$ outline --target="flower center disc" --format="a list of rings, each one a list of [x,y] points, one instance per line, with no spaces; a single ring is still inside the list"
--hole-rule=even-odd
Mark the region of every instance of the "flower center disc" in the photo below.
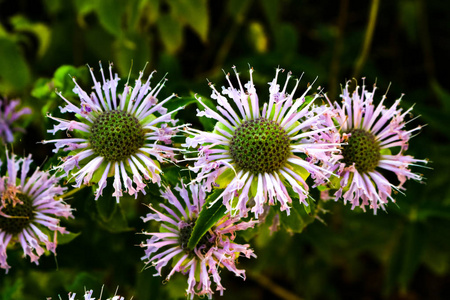
[[[145,137],[144,129],[137,118],[125,111],[114,110],[104,112],[96,118],[91,128],[91,133],[89,137],[89,141],[92,148],[96,154],[103,157],[108,161],[112,162],[125,160],[137,152],[137,150],[144,145]]]
[[[18,192],[15,197],[23,202],[23,204],[17,203],[15,205],[11,204],[15,201],[6,201],[6,206],[0,210],[9,217],[5,217],[0,214],[0,229],[10,234],[16,235],[22,231],[29,226],[34,217],[32,201],[28,196]]]
[[[266,173],[272,173],[279,170],[286,162],[291,153],[290,148],[290,139],[286,132],[277,122],[270,120],[261,117],[253,120],[245,121],[240,127],[236,129],[230,144],[230,153],[238,169],[251,172],[255,174]]]
[[[366,173],[374,170],[378,164],[381,158],[379,145],[375,138],[373,134],[362,129],[354,129],[350,131],[351,135],[348,141],[348,145],[344,145],[342,151],[343,158],[344,163],[348,166],[354,163],[356,168],[359,173]]]

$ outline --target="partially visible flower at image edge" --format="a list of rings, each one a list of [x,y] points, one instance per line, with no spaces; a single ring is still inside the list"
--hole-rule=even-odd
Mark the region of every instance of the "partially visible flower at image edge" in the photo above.
[[[328,160],[333,153],[338,152],[336,143],[329,143],[322,136],[327,135],[335,129],[331,119],[331,108],[317,107],[314,102],[321,95],[306,96],[312,87],[309,83],[306,91],[298,98],[294,98],[300,79],[295,80],[295,87],[288,94],[287,87],[292,75],[289,71],[283,87],[277,82],[281,68],[277,68],[275,78],[269,83],[269,98],[260,111],[259,98],[252,78],[253,68],[249,69],[250,79],[243,87],[235,67],[233,67],[238,85],[236,89],[231,82],[230,75],[226,74],[228,88],[223,87],[220,94],[211,83],[212,93],[211,98],[217,100],[217,112],[204,104],[200,98],[196,99],[205,108],[196,115],[215,119],[217,123],[213,132],[207,132],[190,128],[185,131],[190,135],[186,139],[186,148],[198,148],[198,157],[192,158],[187,156],[186,160],[194,160],[194,165],[189,168],[198,174],[195,181],[206,179],[206,185],[209,190],[212,186],[225,189],[220,197],[233,215],[246,216],[249,208],[256,218],[263,213],[265,205],[274,205],[279,201],[281,210],[289,214],[292,201],[287,188],[292,188],[301,204],[308,205],[309,187],[305,180],[311,174],[312,178],[318,182],[326,182],[331,173],[316,164]],[[254,205],[247,207],[251,198]],[[229,104],[227,97],[231,100]]]
[[[190,194],[184,184],[175,188],[178,192],[183,201],[178,200],[177,196],[167,187],[161,196],[169,202],[170,207],[163,204],[159,205],[165,212],[161,212],[150,206],[149,207],[153,212],[142,218],[146,222],[153,220],[161,223],[160,232],[143,232],[152,237],[141,243],[141,247],[145,248],[145,254],[142,258],[147,265],[155,267],[159,276],[163,267],[173,260],[172,269],[165,279],[169,280],[177,271],[188,275],[188,283],[187,294],[192,299],[194,295],[206,295],[211,299],[213,292],[211,288],[211,276],[216,285],[216,289],[222,295],[225,288],[221,285],[220,268],[225,267],[236,275],[245,279],[245,271],[237,269],[236,262],[239,256],[243,254],[246,258],[257,257],[247,244],[242,245],[234,242],[237,231],[253,228],[257,222],[252,220],[247,222],[242,221],[237,217],[232,217],[225,215],[204,235],[192,250],[187,247],[193,228],[205,202],[205,192],[203,184],[193,184],[189,185]]]
[[[13,124],[17,119],[23,115],[29,114],[31,113],[31,109],[27,107],[23,108],[19,110],[16,110],[16,107],[20,104],[20,100],[17,99],[8,101],[7,99],[0,99],[0,144],[11,143],[14,141],[13,132],[18,131],[25,131],[21,128],[17,127]]]
[[[102,289],[99,298],[96,298],[92,296],[94,291],[92,290],[85,291],[84,295],[83,296],[83,300],[93,300],[97,299],[98,300],[102,300],[103,288]],[[114,296],[105,300],[125,300],[125,298],[119,295],[116,295]],[[68,300],[79,300],[76,298],[76,293],[74,293],[70,292],[68,295]],[[51,300],[53,299],[52,297],[48,297],[47,300]],[[64,300],[59,296],[58,299],[60,300]]]
[[[63,163],[57,167],[64,170],[67,176],[75,177],[75,187],[79,187],[83,184],[97,184],[95,200],[99,198],[107,184],[107,177],[114,175],[114,196],[118,202],[123,193],[123,187],[128,194],[137,196],[138,191],[145,194],[146,180],[150,180],[154,183],[160,183],[160,162],[175,161],[174,151],[178,150],[168,145],[179,128],[175,127],[176,120],[172,119],[172,113],[183,108],[182,106],[170,112],[162,105],[177,95],[173,94],[162,101],[158,103],[157,95],[165,85],[165,77],[152,89],[150,85],[150,80],[156,71],[152,72],[146,81],[142,83],[143,71],[141,71],[133,89],[126,82],[122,94],[117,94],[117,88],[120,78],[112,73],[112,64],[109,65],[109,79],[105,79],[103,69],[100,63],[101,82],[96,81],[92,68],[88,68],[94,83],[93,91],[90,96],[80,87],[74,78],[75,87],[74,92],[80,97],[80,106],[74,105],[59,93],[58,94],[67,104],[64,108],[60,108],[61,112],[74,112],[81,121],[70,121],[50,116],[48,117],[60,123],[52,129],[47,131],[54,134],[59,131],[65,131],[69,137],[61,139],[46,140],[42,143],[54,143],[56,148],[53,152],[64,151],[71,151],[67,157],[63,158]],[[69,132],[75,130],[78,137],[70,137]],[[128,174],[132,175],[131,179]]]
[[[339,160],[330,166],[331,170],[335,171],[340,177],[338,189],[334,196],[336,200],[343,198],[345,203],[350,202],[353,208],[360,206],[365,211],[365,206],[369,206],[376,213],[378,208],[384,209],[389,200],[395,202],[391,195],[393,190],[400,191],[404,190],[403,185],[407,179],[422,180],[422,176],[411,171],[410,166],[421,166],[428,160],[418,159],[403,153],[408,149],[408,142],[415,132],[419,131],[423,127],[419,126],[409,130],[404,129],[407,123],[404,118],[411,113],[412,107],[405,111],[398,107],[403,96],[396,100],[392,106],[387,108],[383,105],[387,95],[384,95],[377,107],[373,103],[376,88],[375,84],[372,91],[367,91],[363,80],[363,85],[357,87],[350,95],[349,86],[350,82],[347,83],[341,94],[342,106],[335,101],[336,119],[339,124],[341,141],[344,145]],[[379,170],[394,172],[400,184],[394,186]]]
[[[10,158],[6,151],[6,175],[0,178],[0,267],[8,271],[10,267],[6,261],[7,257],[7,246],[19,242],[24,252],[24,256],[29,256],[31,261],[37,264],[40,257],[45,251],[41,245],[45,244],[46,250],[55,253],[57,242],[57,232],[64,234],[70,233],[59,225],[60,221],[58,217],[73,218],[70,206],[60,199],[55,199],[67,189],[57,185],[59,179],[40,170],[36,169],[31,176],[27,177],[32,162],[31,155],[25,158],[17,159],[13,153]],[[3,163],[0,160],[0,171]]]

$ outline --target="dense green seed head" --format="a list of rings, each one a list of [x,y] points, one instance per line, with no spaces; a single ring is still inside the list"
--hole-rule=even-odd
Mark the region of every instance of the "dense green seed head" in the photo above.
[[[351,135],[348,141],[348,145],[344,145],[342,150],[343,160],[346,165],[349,166],[355,163],[355,167],[359,173],[366,173],[374,170],[378,164],[381,158],[380,151],[379,143],[375,139],[373,134],[362,129],[354,129],[350,131]]]
[[[89,143],[96,154],[105,158],[105,160],[111,162],[122,161],[128,158],[144,145],[145,137],[144,129],[137,118],[125,111],[114,110],[104,112],[96,118],[91,128],[89,139]]]
[[[277,122],[270,120],[261,117],[253,120],[245,121],[241,126],[236,129],[230,145],[230,153],[238,169],[250,172],[254,174],[265,173],[272,173],[282,168],[286,163],[291,153],[290,148],[290,139],[286,132]]]
[[[3,213],[11,217],[7,218],[0,215],[0,229],[8,233],[15,235],[23,231],[23,229],[27,228],[32,221],[35,215],[33,211],[32,200],[28,196],[18,192],[15,195],[15,197],[23,202],[23,204],[17,203],[17,200],[9,199],[12,201],[6,201],[6,206],[2,210]],[[16,202],[15,205],[11,203]]]

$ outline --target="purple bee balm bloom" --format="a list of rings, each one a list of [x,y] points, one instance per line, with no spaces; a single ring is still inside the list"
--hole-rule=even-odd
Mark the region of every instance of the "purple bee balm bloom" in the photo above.
[[[396,100],[389,109],[383,105],[386,95],[383,96],[377,107],[372,103],[376,89],[375,84],[371,92],[367,90],[363,82],[362,90],[358,85],[351,95],[349,91],[349,81],[346,85],[342,95],[342,106],[335,102],[336,113],[335,117],[340,126],[340,141],[344,143],[339,160],[331,167],[340,177],[339,187],[335,195],[336,200],[342,197],[345,203],[350,202],[353,208],[360,206],[364,211],[367,204],[376,214],[378,207],[384,210],[389,198],[392,202],[396,201],[391,197],[392,189],[399,190],[404,190],[403,185],[407,179],[422,180],[421,176],[412,172],[409,167],[422,163],[426,164],[428,160],[421,160],[403,154],[408,147],[408,143],[414,132],[419,131],[421,126],[409,130],[405,130],[405,118],[411,111],[412,107],[405,111],[398,107],[402,97]],[[379,172],[383,170],[395,173],[399,181],[399,185],[394,185]]]
[[[188,283],[187,294],[192,299],[194,295],[207,295],[208,299],[212,297],[211,278],[216,285],[216,289],[222,296],[224,288],[221,283],[219,269],[224,267],[238,276],[245,279],[245,271],[237,269],[236,261],[241,254],[248,258],[256,256],[247,244],[242,245],[233,242],[236,231],[255,227],[256,221],[242,222],[239,218],[225,215],[204,235],[194,249],[189,249],[187,245],[198,216],[204,205],[205,199],[204,185],[193,184],[189,186],[190,194],[183,184],[180,189],[177,185],[176,189],[183,200],[179,200],[169,188],[162,192],[162,196],[169,201],[170,207],[160,203],[164,213],[157,210],[150,206],[148,207],[155,213],[150,213],[142,220],[146,222],[153,220],[161,223],[160,232],[143,232],[152,237],[145,242],[141,243],[141,247],[145,247],[145,254],[142,258],[147,264],[155,267],[159,276],[161,276],[161,270],[173,258],[172,269],[165,280],[169,280],[176,271],[188,275]]]
[[[1,143],[12,143],[14,139],[13,134],[14,131],[23,131],[23,129],[18,127],[13,127],[13,122],[17,120],[21,116],[25,114],[30,114],[31,112],[30,108],[23,108],[15,112],[16,107],[20,104],[20,100],[14,100],[10,101],[4,100],[0,100],[0,139]]]
[[[32,262],[38,264],[38,259],[46,250],[41,246],[45,244],[46,249],[54,253],[57,245],[56,236],[58,231],[62,234],[68,233],[65,228],[58,225],[60,221],[58,217],[73,217],[70,206],[60,200],[55,199],[67,189],[57,185],[58,179],[54,176],[50,176],[47,172],[43,172],[38,169],[29,177],[27,177],[30,167],[32,161],[31,156],[16,160],[14,153],[10,159],[6,151],[6,162],[7,170],[6,175],[0,178],[0,267],[5,269],[7,273],[10,266],[6,263],[7,255],[6,251],[9,244],[20,243],[25,256],[29,256]],[[53,238],[46,232],[54,232]],[[0,160],[0,168],[2,163]]]
[[[170,160],[174,161],[174,153],[177,149],[166,145],[171,143],[171,138],[177,131],[179,127],[173,127],[177,121],[172,119],[172,114],[183,107],[168,113],[162,105],[173,98],[175,93],[158,103],[157,95],[164,86],[165,78],[152,89],[149,84],[155,70],[143,84],[141,80],[143,76],[142,70],[133,88],[126,83],[122,94],[117,94],[117,88],[120,78],[112,73],[112,63],[109,67],[109,79],[105,79],[104,73],[100,63],[100,70],[103,83],[97,81],[90,67],[90,71],[94,83],[93,92],[89,95],[73,80],[75,84],[74,92],[80,97],[80,106],[74,105],[58,93],[67,104],[60,112],[74,112],[81,121],[70,121],[50,116],[48,117],[60,123],[52,129],[47,131],[54,134],[59,131],[65,131],[69,136],[68,138],[43,141],[43,143],[54,143],[56,147],[55,152],[60,150],[71,151],[60,167],[65,171],[67,176],[75,177],[75,187],[79,187],[83,184],[97,183],[96,199],[101,196],[107,182],[107,177],[114,175],[114,195],[118,202],[124,189],[128,194],[137,196],[140,191],[145,194],[146,179],[159,184],[161,170],[159,162]],[[77,137],[70,137],[69,132],[75,130]]]
[[[192,129],[185,129],[191,135],[186,140],[186,147],[198,147],[198,157],[189,159],[196,161],[190,169],[198,173],[196,181],[205,179],[208,190],[213,186],[225,189],[220,197],[231,213],[246,216],[249,208],[257,218],[264,210],[264,204],[274,205],[278,201],[282,210],[286,210],[289,215],[292,200],[288,193],[287,187],[291,188],[297,195],[301,203],[308,205],[307,199],[309,187],[304,180],[310,175],[321,182],[326,181],[331,173],[316,164],[328,159],[333,152],[337,152],[337,144],[326,143],[322,135],[327,134],[335,128],[332,122],[327,123],[323,120],[331,120],[329,114],[333,111],[329,108],[317,109],[314,104],[319,95],[306,96],[312,86],[308,85],[306,90],[299,98],[293,99],[300,81],[296,79],[295,88],[288,94],[287,87],[292,75],[288,72],[286,81],[282,87],[277,83],[279,72],[284,70],[277,68],[275,77],[269,84],[269,101],[260,109],[259,99],[253,81],[253,68],[250,69],[250,81],[243,86],[234,66],[238,87],[236,89],[231,82],[229,74],[225,74],[230,87],[222,87],[222,94],[211,84],[212,92],[211,98],[216,99],[218,103],[216,111],[208,107],[198,98],[199,102],[204,106],[204,110],[198,112],[198,116],[204,116],[217,120],[214,132],[208,132]],[[247,208],[249,199],[253,199],[255,204]]]

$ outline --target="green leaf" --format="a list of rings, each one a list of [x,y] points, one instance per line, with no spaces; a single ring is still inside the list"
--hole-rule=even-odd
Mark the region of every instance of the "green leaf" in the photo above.
[[[23,297],[23,293],[22,291],[25,285],[23,279],[23,278],[16,276],[16,278],[7,278],[5,277],[4,287],[1,295],[0,294],[0,299],[5,300],[21,299]]]
[[[419,265],[422,252],[426,237],[421,227],[420,223],[416,222],[405,224],[405,228],[397,243],[390,260],[388,268],[388,272],[386,278],[386,288],[389,292],[399,284],[401,289],[406,290],[413,275]]]
[[[226,208],[219,199],[212,207],[208,208],[208,207],[213,201],[219,197],[223,190],[216,189],[211,195],[207,198],[193,229],[191,236],[188,243],[188,248],[193,249],[208,230],[216,224],[219,220],[223,218],[226,211]]]
[[[128,226],[128,222],[124,213],[121,206],[117,204],[117,208],[114,211],[109,220],[107,221],[98,220],[99,224],[104,228],[109,231],[113,233],[118,233],[122,232],[131,231],[135,229]],[[112,200],[114,199],[109,199]]]
[[[280,222],[283,227],[289,232],[299,233],[302,232],[304,228],[315,220],[314,216],[308,214],[305,209],[304,205],[299,202],[297,197],[292,197],[293,201],[289,217],[285,211],[279,213],[280,215]],[[314,206],[316,204],[309,200],[310,206]],[[313,207],[309,208],[310,212]]]
[[[39,58],[43,56],[47,50],[50,44],[51,38],[51,31],[49,27],[42,23],[33,23],[28,20],[22,16],[18,15],[11,18],[11,23],[16,31],[20,31],[29,32],[35,35],[39,41],[38,54]]]
[[[118,0],[97,0],[97,4],[96,11],[98,15],[100,22],[105,29],[113,35],[118,36],[121,32],[122,13],[125,8],[126,2]]]
[[[173,0],[169,2],[169,3],[175,16],[177,20],[181,20],[190,26],[199,36],[204,43],[207,39],[208,30],[209,24],[209,18],[206,0]]]
[[[160,36],[168,52],[172,54],[176,52],[182,43],[182,24],[171,15],[163,15],[158,19],[157,23]]]
[[[82,291],[86,289],[86,287],[100,286],[103,284],[102,283],[98,277],[93,274],[89,272],[85,272],[81,271],[75,277],[70,284],[70,285],[67,286],[67,290],[74,291]]]
[[[132,34],[124,33],[114,41],[113,46],[114,53],[116,54],[115,63],[119,71],[118,74],[129,74],[130,68],[134,68],[131,70],[132,74],[138,74],[137,70],[142,70],[151,57],[152,50],[150,49],[151,39],[151,35],[140,36],[134,33]],[[145,71],[149,72],[152,71],[148,69]],[[145,74],[144,76],[145,80],[146,80]]]
[[[147,12],[145,15],[145,16],[150,23],[151,24],[155,23],[157,20],[160,14],[159,12],[159,8],[161,0],[143,0],[145,3],[142,5],[148,10],[143,10]]]
[[[53,81],[53,86],[57,91],[62,93],[66,98],[69,97],[79,98],[73,91],[74,86],[73,77],[75,77],[78,83],[80,78],[83,79],[87,78],[88,70],[87,66],[76,67],[69,65],[63,65],[56,70],[54,74]]]
[[[219,175],[215,182],[218,186],[220,188],[225,188],[236,176],[235,172],[230,168],[227,168],[223,173]]]
[[[74,6],[81,18],[82,17],[95,10],[95,1],[89,0],[73,0]]]
[[[57,237],[58,245],[66,244],[69,243],[81,234],[81,232],[77,233],[74,233],[70,232],[67,234],[62,234],[59,232],[57,232]]]
[[[172,100],[167,102],[164,106],[167,108],[168,112],[172,111],[180,107],[185,107],[193,103],[195,103],[198,101],[193,97],[183,97],[179,98],[175,98]]]
[[[19,92],[25,89],[30,80],[30,72],[27,63],[23,57],[19,48],[11,39],[7,38],[0,38],[0,52],[2,57],[0,60],[0,94],[8,94],[15,91]]]
[[[108,196],[112,194],[111,188],[107,188],[113,183],[109,182],[103,193],[104,196],[100,196],[96,203],[97,210],[102,220],[102,221],[106,222],[110,221],[118,206],[115,198]]]
[[[267,18],[269,22],[271,27],[275,30],[277,29],[278,21],[278,16],[281,6],[279,5],[279,1],[275,0],[263,0],[262,3],[261,3]]]

